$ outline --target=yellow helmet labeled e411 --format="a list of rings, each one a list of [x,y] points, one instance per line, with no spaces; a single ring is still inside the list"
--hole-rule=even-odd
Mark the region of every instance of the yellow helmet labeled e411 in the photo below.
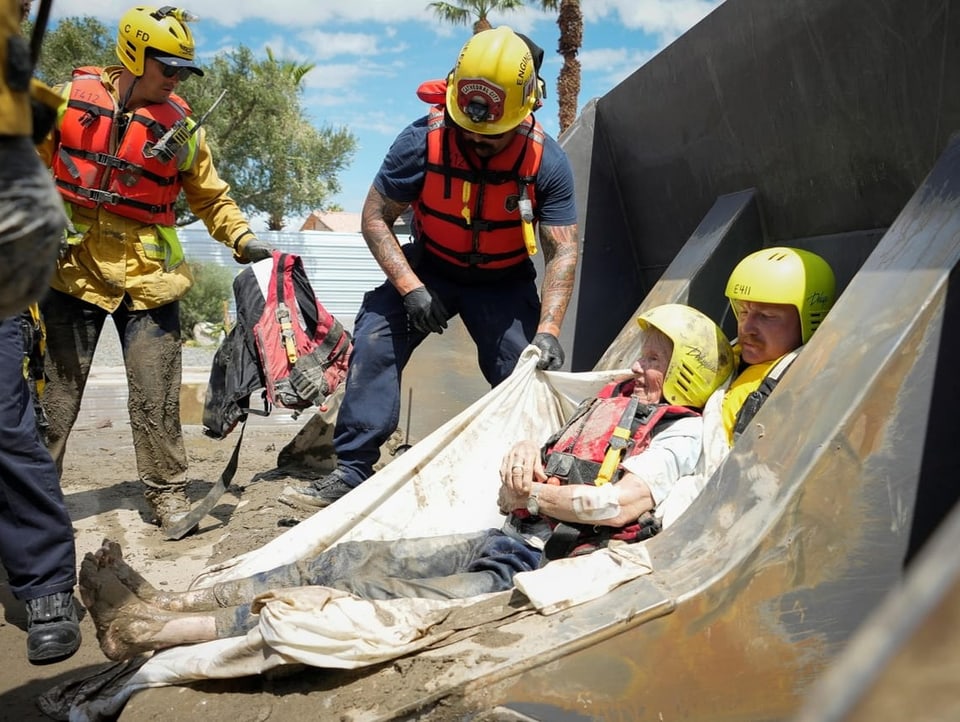
[[[835,298],[835,279],[833,271],[827,262],[817,254],[801,249],[779,246],[760,250],[747,256],[738,263],[728,279],[726,294],[735,313],[739,318],[738,302],[751,302],[793,305],[798,310],[801,328],[801,342],[806,343],[833,305]]]

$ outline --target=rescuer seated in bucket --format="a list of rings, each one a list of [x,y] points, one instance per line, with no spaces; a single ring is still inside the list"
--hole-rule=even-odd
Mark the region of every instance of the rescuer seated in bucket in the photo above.
[[[94,620],[102,650],[110,659],[125,659],[147,651],[245,634],[258,623],[255,598],[273,589],[309,585],[335,588],[365,599],[412,597],[439,599],[461,598],[511,589],[515,573],[534,570],[550,559],[585,554],[604,546],[612,539],[639,542],[658,531],[652,512],[680,477],[693,473],[701,453],[702,423],[698,410],[733,370],[735,354],[723,333],[711,319],[689,307],[671,303],[640,314],[641,350],[628,378],[608,386],[579,406],[567,423],[542,446],[528,440],[517,443],[504,455],[500,468],[501,483],[497,503],[507,519],[503,527],[453,535],[393,540],[346,541],[312,557],[245,578],[185,592],[164,592],[153,587],[123,561],[120,545],[106,540],[98,551],[86,554],[80,569],[81,595]]]
[[[741,365],[729,386],[722,394],[721,406],[724,431],[728,448],[741,435],[799,351],[823,320],[835,301],[835,276],[829,264],[821,257],[808,251],[786,247],[771,247],[748,255],[733,270],[727,284],[726,295],[737,320],[737,347]]]

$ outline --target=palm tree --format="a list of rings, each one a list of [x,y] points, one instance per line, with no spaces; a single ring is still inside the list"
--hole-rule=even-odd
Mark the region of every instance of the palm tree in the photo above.
[[[266,46],[266,54],[270,63],[280,68],[283,74],[291,78],[294,84],[298,90],[303,87],[303,78],[317,66],[312,63],[299,63],[289,60],[280,60],[276,58],[271,48]]]
[[[560,30],[558,53],[565,59],[557,80],[557,93],[559,112],[559,127],[561,135],[575,120],[578,110],[578,97],[580,90],[581,67],[577,55],[582,46],[583,28],[583,17],[579,0],[540,0],[541,7],[545,10],[559,10],[557,22]]]
[[[455,25],[466,25],[475,17],[472,28],[474,34],[492,28],[487,16],[492,12],[505,12],[515,10],[524,6],[523,0],[460,0],[458,4],[454,4],[446,2],[430,2],[427,7],[431,8],[440,20]]]

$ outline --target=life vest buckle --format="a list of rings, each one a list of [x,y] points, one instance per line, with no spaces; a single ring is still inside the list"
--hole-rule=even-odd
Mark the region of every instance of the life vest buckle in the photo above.
[[[488,263],[491,259],[488,254],[480,253],[469,253],[465,255],[465,262],[470,266],[476,266]]]
[[[88,197],[97,204],[102,204],[117,205],[121,200],[120,195],[114,192],[107,191],[96,189],[78,189],[78,192]]]

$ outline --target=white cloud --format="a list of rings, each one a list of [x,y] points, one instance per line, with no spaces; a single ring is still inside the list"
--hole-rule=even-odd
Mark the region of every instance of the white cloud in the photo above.
[[[582,73],[595,73],[597,78],[597,85],[603,88],[611,89],[645,63],[656,54],[657,50],[644,50],[632,48],[605,48],[582,51],[579,55]],[[581,98],[584,102],[590,98]]]
[[[314,58],[319,61],[344,55],[363,56],[377,55],[381,53],[378,42],[382,35],[369,33],[331,32],[320,29],[312,29],[298,34],[298,40],[307,45]],[[395,45],[391,52],[396,52]]]
[[[663,44],[670,42],[695,24],[720,4],[723,0],[582,0],[582,9],[585,20],[588,24],[616,18],[626,28],[639,30],[658,37]]]
[[[203,19],[214,20],[220,25],[231,27],[248,20],[261,21],[293,28],[311,27],[333,22],[361,23],[373,21],[378,23],[399,22],[413,20],[430,21],[433,16],[427,8],[427,2],[419,0],[351,0],[347,2],[334,3],[327,0],[276,0],[270,3],[259,0],[232,0],[228,3],[218,0],[185,0],[180,6]],[[128,9],[137,4],[128,0],[98,0],[94,9],[87,0],[58,0],[53,4],[52,13],[53,18],[79,16],[95,13],[97,17],[115,21]]]

